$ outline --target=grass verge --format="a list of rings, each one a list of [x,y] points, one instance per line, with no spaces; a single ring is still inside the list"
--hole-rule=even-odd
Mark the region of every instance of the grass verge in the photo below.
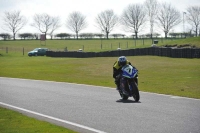
[[[117,57],[85,58],[61,58],[41,57],[37,57],[17,56],[11,55],[7,57],[5,56],[0,57],[1,60],[0,65],[0,76],[5,77],[22,78],[29,79],[46,80],[64,82],[68,82],[94,85],[111,87],[115,87],[112,76],[112,64],[116,61]],[[170,58],[166,57],[148,56],[131,56],[127,57],[139,70],[139,88],[141,91],[145,91],[166,94],[195,98],[200,98],[200,82],[200,66],[199,68],[200,60],[198,59]]]
[[[3,133],[77,133],[73,131],[62,127],[51,124],[47,122],[41,121],[36,120],[36,119],[25,116],[20,113],[10,110],[0,107],[0,132]]]

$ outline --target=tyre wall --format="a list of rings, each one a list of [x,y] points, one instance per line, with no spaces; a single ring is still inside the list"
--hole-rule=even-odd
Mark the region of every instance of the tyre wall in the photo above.
[[[184,48],[138,48],[138,49],[120,50],[109,51],[99,52],[84,52],[70,51],[66,52],[62,51],[48,51],[46,52],[46,56],[51,57],[66,57],[81,58],[98,57],[110,57],[127,56],[136,56],[147,55],[160,56],[176,58],[200,58],[200,49]]]

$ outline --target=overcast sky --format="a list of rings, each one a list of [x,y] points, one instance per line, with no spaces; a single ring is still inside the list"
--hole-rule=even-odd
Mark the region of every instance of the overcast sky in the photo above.
[[[11,11],[18,10],[22,12],[20,13],[28,19],[28,24],[19,32],[22,33],[26,32],[33,33],[39,33],[39,31],[33,27],[29,26],[33,21],[32,19],[34,15],[35,14],[42,13],[46,13],[53,16],[59,16],[61,19],[62,27],[58,30],[54,32],[58,33],[73,33],[67,29],[65,25],[66,19],[70,13],[75,11],[79,11],[86,16],[86,19],[88,23],[88,27],[84,30],[80,32],[84,32],[99,33],[101,32],[95,27],[95,25],[94,21],[96,16],[101,12],[108,9],[112,9],[117,15],[121,15],[121,14],[126,7],[130,4],[141,3],[142,3],[146,0],[0,0],[0,24],[2,24],[2,18],[4,14],[5,11]],[[185,11],[188,6],[192,6],[196,5],[200,6],[200,0],[158,0],[158,2],[165,2],[170,3],[180,11],[181,13]],[[181,24],[172,30],[174,30],[174,32],[182,32]],[[112,33],[119,33],[123,32],[121,28],[117,27]],[[8,33],[8,32],[4,30],[0,27],[0,33]]]

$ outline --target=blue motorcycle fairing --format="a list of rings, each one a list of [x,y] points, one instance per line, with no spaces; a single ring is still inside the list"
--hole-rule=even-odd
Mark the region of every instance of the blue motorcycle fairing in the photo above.
[[[122,76],[125,77],[129,78],[133,78],[138,74],[138,70],[133,67],[130,65],[125,65],[122,69]]]

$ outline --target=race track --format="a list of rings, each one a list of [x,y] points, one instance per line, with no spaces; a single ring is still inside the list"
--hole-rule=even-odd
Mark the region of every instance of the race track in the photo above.
[[[29,116],[42,120],[48,121],[52,123],[66,127],[82,133],[98,132],[107,133],[200,133],[200,100],[188,98],[142,92],[140,92],[141,98],[139,103],[134,102],[132,97],[126,101],[122,101],[117,91],[113,88],[66,83],[55,82],[34,80],[30,80],[0,77],[0,106],[21,112]]]

